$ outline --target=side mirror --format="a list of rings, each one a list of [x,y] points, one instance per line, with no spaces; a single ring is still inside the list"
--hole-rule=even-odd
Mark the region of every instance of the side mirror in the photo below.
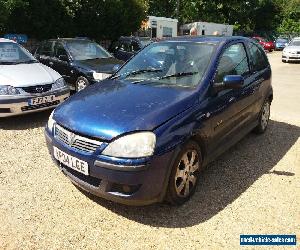
[[[244,83],[244,78],[240,75],[228,75],[223,78],[223,82],[221,83],[216,83],[214,84],[214,88],[218,91],[224,90],[227,89],[238,89],[242,88],[242,87]]]
[[[69,60],[67,55],[60,55],[59,54],[58,59],[62,61],[68,62]]]

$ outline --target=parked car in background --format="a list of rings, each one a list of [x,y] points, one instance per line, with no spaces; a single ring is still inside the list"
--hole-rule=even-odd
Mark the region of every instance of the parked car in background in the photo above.
[[[282,55],[282,62],[285,62],[300,61],[300,37],[294,37],[291,42],[284,48]]]
[[[55,162],[74,184],[87,191],[113,201],[134,205],[148,204],[166,199],[173,204],[181,204],[188,200],[195,191],[197,183],[201,181],[200,172],[206,165],[252,130],[262,134],[267,128],[273,96],[271,81],[271,69],[264,50],[251,39],[240,37],[201,37],[172,38],[168,41],[155,42],[146,47],[124,65],[115,75],[98,85],[94,85],[69,98],[65,103],[56,108],[50,117],[45,132],[48,149]]]
[[[256,37],[252,37],[252,39],[256,40],[257,42],[263,46],[264,50],[271,52],[275,49],[275,46],[273,42],[272,41],[268,41],[268,40],[262,37],[254,36]]]
[[[103,80],[113,74],[119,66],[123,65],[123,62],[115,58],[101,46],[90,40],[82,38],[63,38],[59,39],[53,39],[42,42],[35,52],[35,56],[39,61],[55,70],[61,74],[72,90],[80,91],[89,85]]]
[[[57,106],[69,97],[70,91],[63,78],[58,73],[46,66],[40,63],[25,49],[20,45],[13,41],[0,38],[0,117],[6,117],[49,109]]]
[[[276,39],[275,42],[275,50],[282,50],[288,45],[289,41],[289,39],[287,38],[280,37]]]
[[[144,47],[151,43],[152,41],[150,37],[137,37],[132,36],[128,37],[120,37],[118,41],[113,41],[111,45],[110,46],[109,51],[117,58],[121,60],[126,61],[129,59]]]

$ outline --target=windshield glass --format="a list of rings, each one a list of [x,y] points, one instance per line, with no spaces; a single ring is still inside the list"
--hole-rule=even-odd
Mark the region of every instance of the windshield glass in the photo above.
[[[280,38],[275,41],[278,43],[287,43],[288,41],[289,40],[282,38]]]
[[[106,50],[96,43],[86,40],[77,40],[75,41],[69,41],[66,43],[71,55],[72,56],[74,60],[85,60],[101,58],[107,58],[112,57]]]
[[[115,77],[128,80],[134,83],[148,84],[167,85],[178,87],[189,87],[193,88],[199,84],[208,66],[216,46],[215,44],[188,42],[161,42],[159,43],[153,43],[141,51],[120,70]]]
[[[35,58],[27,51],[22,47],[19,44],[11,42],[0,42],[0,64],[14,64],[29,63],[33,63],[37,62]]]
[[[300,40],[294,40],[288,45],[293,46],[300,46]]]

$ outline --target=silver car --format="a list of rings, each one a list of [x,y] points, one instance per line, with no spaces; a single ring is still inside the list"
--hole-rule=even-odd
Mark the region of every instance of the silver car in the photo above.
[[[295,37],[297,38],[293,38],[293,39],[284,49],[282,55],[282,61],[285,62],[300,61],[300,37]]]
[[[40,63],[25,49],[14,41],[0,38],[0,117],[4,117],[11,116],[44,110],[52,108],[58,105],[68,98],[70,94],[69,88],[60,74],[48,67]]]

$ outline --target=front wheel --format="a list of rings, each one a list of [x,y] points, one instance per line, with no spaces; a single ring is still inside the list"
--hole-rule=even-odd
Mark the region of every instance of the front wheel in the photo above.
[[[80,78],[79,76],[75,84],[76,93],[77,92],[78,92],[84,89],[91,84],[89,82],[85,77],[80,76]]]
[[[259,118],[259,123],[257,127],[255,128],[254,132],[258,134],[261,134],[265,132],[267,128],[269,122],[270,114],[270,105],[271,105],[269,100],[266,100],[262,108]]]
[[[166,197],[166,200],[172,204],[176,205],[180,205],[187,201],[194,194],[199,177],[200,172],[202,164],[202,160],[200,148],[198,144],[193,141],[189,141],[183,148],[179,154],[177,159],[174,164],[172,168]]]

